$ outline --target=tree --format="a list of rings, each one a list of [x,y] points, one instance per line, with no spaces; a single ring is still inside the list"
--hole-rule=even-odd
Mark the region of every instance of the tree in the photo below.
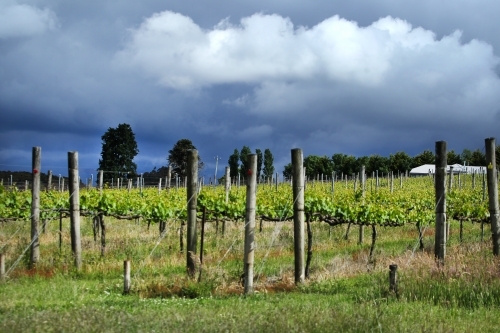
[[[343,174],[346,175],[351,175],[358,172],[357,168],[356,157],[349,155],[338,153],[337,153],[332,156],[332,161],[334,166],[334,170],[338,176],[339,175]]]
[[[99,161],[99,169],[104,171],[103,175],[104,181],[109,181],[113,178],[127,176],[130,178],[135,176],[137,172],[137,165],[133,161],[134,158],[139,152],[135,136],[130,125],[124,123],[115,128],[108,128],[108,129],[101,138],[102,140],[102,145],[101,158]]]
[[[172,168],[172,172],[177,174],[182,180],[187,174],[187,151],[189,150],[196,149],[191,140],[187,139],[181,139],[175,143],[173,147],[169,152],[168,160],[170,165]],[[198,155],[198,169],[200,170],[203,168],[204,164]]]
[[[368,162],[368,164],[366,168],[366,173],[370,175],[373,173],[378,171],[380,175],[384,174],[388,174],[389,170],[389,158],[385,157],[376,154],[370,156]]]
[[[405,152],[401,151],[399,152],[398,152],[393,155],[391,154],[389,158],[390,171],[397,173],[398,171],[402,172],[406,172],[406,171],[411,169],[412,162],[412,158]]]
[[[472,165],[474,164],[471,164],[472,156],[472,151],[468,149],[463,149],[462,153],[461,154],[461,158],[463,162],[467,165]]]
[[[306,169],[306,177],[315,179],[317,175],[323,175],[329,177],[333,173],[334,169],[333,162],[326,156],[322,156],[308,155],[304,160],[303,165]]]
[[[435,164],[435,155],[432,151],[428,150],[424,150],[423,152],[413,157],[411,167],[414,168],[422,165],[429,164]]]
[[[247,146],[243,146],[240,152],[240,163],[241,161],[240,173],[246,177],[246,173],[250,168],[248,162],[248,155],[250,155],[252,153],[249,147]]]
[[[263,162],[264,166],[263,167],[263,177],[266,179],[272,178],[275,171],[275,169],[273,165],[274,161],[273,155],[269,149],[265,149],[264,154]]]
[[[478,149],[473,152],[472,152],[471,156],[470,165],[475,166],[486,166],[486,159],[485,154],[481,152],[482,151]]]
[[[228,163],[230,170],[230,175],[231,177],[235,177],[238,173],[239,167],[239,153],[238,149],[234,149],[234,150],[233,154],[229,157]]]
[[[261,150],[260,149],[256,149],[257,161],[257,180],[259,181],[261,176],[263,161],[263,155]]]
[[[456,151],[453,150],[451,150],[447,152],[447,163],[448,165],[459,164],[463,164],[463,161],[460,155],[454,152]]]
[[[283,175],[284,178],[287,179],[291,179],[292,175],[292,163],[288,163],[288,164],[284,166]]]

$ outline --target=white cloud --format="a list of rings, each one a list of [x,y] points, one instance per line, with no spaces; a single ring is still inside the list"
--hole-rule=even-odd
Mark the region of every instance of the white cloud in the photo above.
[[[130,40],[125,47],[117,56],[118,63],[140,68],[166,86],[178,89],[183,89],[225,83],[258,83],[264,80],[315,80],[319,78],[335,81],[356,82],[363,85],[376,85],[383,81],[389,68],[395,42],[411,48],[434,41],[432,34],[419,29],[412,30],[410,25],[406,22],[388,17],[368,27],[359,27],[357,23],[334,16],[310,28],[294,26],[290,19],[275,15],[256,14],[242,19],[239,25],[231,25],[226,19],[210,30],[203,30],[189,18],[177,13],[166,11],[154,15],[144,21],[139,28],[131,30]]]
[[[55,29],[57,22],[57,18],[55,13],[49,9],[41,9],[25,4],[0,5],[0,38],[5,38],[26,37],[41,34],[49,30]]]

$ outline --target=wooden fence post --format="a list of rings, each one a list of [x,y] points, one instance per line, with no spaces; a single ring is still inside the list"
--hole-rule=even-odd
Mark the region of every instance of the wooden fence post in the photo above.
[[[33,147],[32,152],[32,195],[31,218],[31,230],[30,263],[30,267],[32,267],[40,260],[39,235],[40,204],[40,181],[41,159],[41,147]]]
[[[257,168],[257,154],[249,154],[247,157],[247,162],[250,168],[249,170],[246,170],[247,175],[246,180],[246,205],[245,228],[244,253],[244,293],[249,294],[253,292],[253,280],[254,252],[255,246],[254,239],[256,204],[256,190]]]
[[[68,164],[70,204],[71,242],[72,251],[74,256],[74,263],[77,270],[81,270],[81,246],[80,223],[79,187],[78,155],[78,152],[74,151],[75,152],[68,152]]]
[[[440,264],[444,264],[446,249],[446,176],[447,160],[446,141],[438,141],[436,144],[435,178],[435,200],[436,204],[435,212],[436,216],[435,231],[435,248],[434,253]]]
[[[5,255],[2,253],[0,253],[0,280],[4,280],[6,276],[5,267]]]
[[[195,263],[197,248],[197,227],[196,229],[197,219],[196,215],[197,211],[197,198],[198,190],[197,192],[198,169],[198,151],[193,149],[187,151],[187,177],[184,178],[187,179],[186,185],[187,187],[187,258],[187,265],[188,275],[192,278],[195,276],[197,268]]]
[[[389,290],[397,295],[398,291],[397,271],[398,267],[396,264],[391,264],[389,267],[390,270],[389,275]]]
[[[131,261],[129,260],[125,260],[124,263],[124,292],[123,292],[125,295],[130,293],[131,285]]]
[[[494,138],[485,138],[487,173],[487,180],[489,203],[490,220],[493,246],[493,254],[497,257],[500,253],[500,222],[498,198],[498,193],[497,178],[495,149],[496,147]]]
[[[296,148],[291,150],[293,186],[293,193],[294,227],[294,248],[295,270],[295,283],[298,284],[304,282],[305,275],[304,258],[304,183],[303,160],[303,154],[301,149]]]
[[[49,191],[52,189],[52,177],[53,175],[52,170],[49,170],[48,173],[48,180],[46,190]]]

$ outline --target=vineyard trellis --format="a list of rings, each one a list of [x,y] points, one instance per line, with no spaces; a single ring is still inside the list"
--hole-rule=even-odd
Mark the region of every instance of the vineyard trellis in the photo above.
[[[332,183],[318,180],[309,183],[303,190],[304,199],[303,208],[308,238],[306,263],[311,261],[312,251],[312,240],[311,223],[322,222],[332,226],[345,225],[372,226],[372,254],[375,243],[377,226],[397,227],[407,224],[415,224],[418,231],[418,237],[422,247],[422,227],[434,224],[436,216],[436,204],[434,194],[434,175],[404,179],[404,174],[400,173],[400,188],[392,186],[394,182],[393,177],[376,177],[376,184],[368,190],[363,176],[358,175],[349,180],[341,179],[347,186],[335,186],[336,178],[332,177]],[[120,219],[141,219],[147,221],[148,226],[152,223],[158,223],[161,236],[167,221],[175,221],[182,224],[189,216],[186,200],[189,195],[186,188],[176,187],[159,190],[152,188],[102,189],[89,187],[79,192],[80,210],[79,215],[93,217],[95,238],[100,227],[102,246],[102,255],[105,255],[105,228],[104,217],[114,217]],[[215,222],[233,220],[245,220],[246,212],[245,192],[229,186],[206,186],[202,188],[198,180],[198,193],[195,208],[197,212],[194,221]],[[490,221],[490,209],[484,194],[485,188],[475,187],[475,175],[462,175],[452,180],[462,182],[446,194],[447,216],[462,223],[466,221],[484,224]],[[257,185],[257,191],[255,213],[261,224],[265,221],[279,223],[293,220],[296,215],[293,206],[297,196],[289,182],[283,182],[277,186]],[[12,188],[8,190],[2,187],[0,191],[0,222],[5,223],[15,220],[26,220],[32,217],[31,209],[32,203],[29,192]],[[61,219],[61,214],[70,214],[69,192],[43,191],[40,194],[40,217],[42,221]],[[361,180],[362,186],[356,186],[357,178]],[[299,273],[298,282],[302,279]],[[308,270],[306,265],[305,276]]]

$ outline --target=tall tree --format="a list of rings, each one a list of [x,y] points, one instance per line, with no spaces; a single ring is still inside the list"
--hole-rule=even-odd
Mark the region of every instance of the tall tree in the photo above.
[[[371,174],[378,171],[380,175],[389,173],[389,158],[385,157],[375,154],[370,156],[368,161],[368,165],[366,167],[366,173],[371,176]]]
[[[239,153],[238,149],[234,149],[234,151],[232,155],[231,154],[228,161],[228,165],[230,169],[230,172],[231,178],[236,177],[239,171]]]
[[[322,156],[308,155],[304,160],[303,165],[306,169],[306,176],[309,178],[316,178],[316,176],[321,175],[325,176],[330,177],[334,170],[333,162],[326,156]]]
[[[179,177],[184,178],[187,174],[187,151],[189,150],[196,149],[191,140],[187,139],[181,139],[176,142],[171,150],[169,150],[168,160],[170,165],[172,168],[172,172],[177,174]],[[198,154],[198,169],[201,170],[205,164],[201,160],[200,156]]]
[[[122,177],[126,175],[132,177],[136,175],[137,169],[137,165],[133,161],[134,158],[139,152],[135,136],[130,125],[124,123],[115,128],[108,128],[108,129],[101,138],[102,140],[102,145],[101,158],[99,161],[99,169],[104,171],[103,177],[105,181],[109,181],[113,178]]]
[[[334,171],[338,174],[336,175],[341,175],[342,173],[349,176],[353,173],[356,173],[360,170],[358,170],[356,161],[357,161],[356,157],[349,155],[338,153],[337,153],[332,156],[332,160],[334,167]]]
[[[397,173],[398,171],[402,172],[406,172],[406,171],[411,169],[412,162],[412,158],[405,152],[401,151],[394,154],[395,155],[391,154],[389,158],[390,171]]]
[[[260,149],[256,149],[257,161],[257,181],[259,181],[261,176],[262,169],[263,163],[263,155],[261,150]]]
[[[428,150],[424,150],[424,151],[417,155],[413,156],[411,167],[414,168],[422,165],[429,164],[435,164],[435,155],[432,151]]]
[[[486,166],[486,157],[484,153],[480,150],[478,149],[474,151],[473,151],[471,155],[470,165],[475,166]]]
[[[463,161],[460,155],[454,152],[456,151],[453,150],[451,150],[447,152],[447,163],[448,165],[459,164],[463,164]]]
[[[243,146],[240,152],[240,158],[241,166],[240,171],[243,177],[243,174],[246,178],[246,173],[250,168],[248,164],[248,155],[250,155],[252,153],[249,147],[247,146]]]
[[[264,153],[263,164],[264,164],[263,171],[263,176],[265,179],[272,178],[273,175],[275,171],[274,164],[273,166],[274,160],[273,155],[269,149],[265,149]]]

